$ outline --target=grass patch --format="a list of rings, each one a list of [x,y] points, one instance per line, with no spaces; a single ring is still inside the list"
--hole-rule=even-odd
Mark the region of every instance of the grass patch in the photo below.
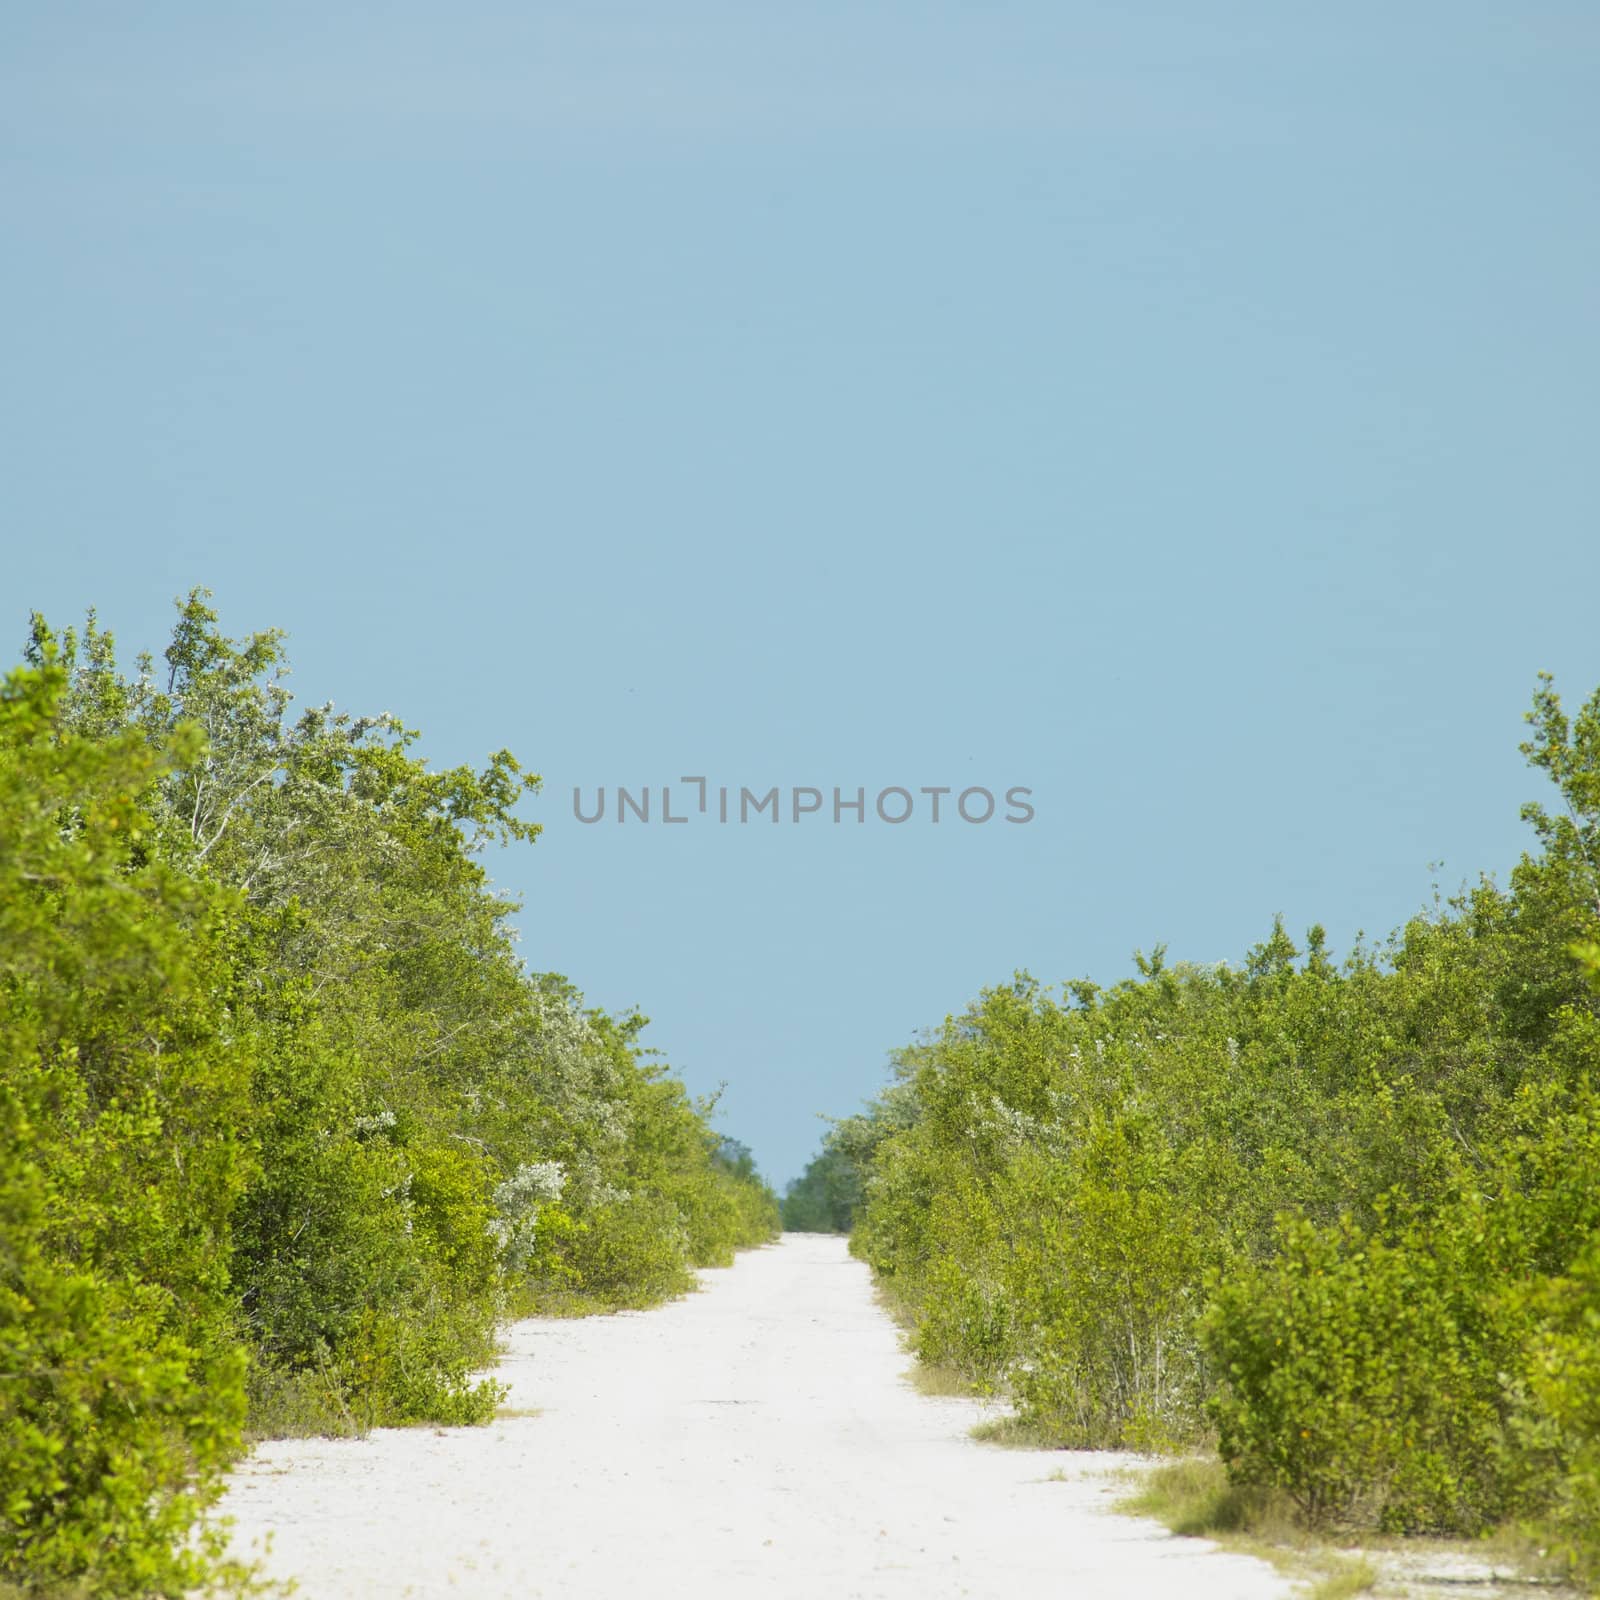
[[[1220,1460],[1196,1458],[1179,1460],[1151,1469],[1133,1494],[1119,1504],[1119,1509],[1158,1520],[1180,1536],[1203,1537],[1247,1533],[1284,1543],[1300,1534],[1287,1499],[1262,1490],[1242,1488],[1230,1482]]]
[[[543,1414],[543,1407],[521,1407],[501,1406],[495,1413],[494,1420],[500,1421],[537,1418]]]
[[[1353,1597],[1370,1592],[1378,1582],[1379,1574],[1366,1560],[1358,1558],[1333,1558],[1341,1563],[1339,1570],[1329,1573],[1316,1582],[1308,1594],[1308,1600],[1349,1600]]]
[[[913,1354],[913,1363],[903,1376],[919,1393],[932,1398],[965,1398],[991,1400],[996,1396],[992,1386],[951,1364],[927,1362],[915,1356],[913,1350],[917,1319],[912,1306],[882,1279],[873,1283],[874,1300],[899,1329],[902,1348]]]
[[[1571,1565],[1554,1549],[1547,1533],[1535,1525],[1512,1522],[1493,1530],[1478,1541],[1477,1552],[1485,1559],[1519,1576],[1522,1581],[1549,1587],[1562,1586],[1575,1592],[1576,1581]]]
[[[517,1295],[508,1314],[509,1320],[520,1320],[526,1318],[578,1318],[609,1313],[619,1308],[602,1297],[569,1289],[549,1289]]]
[[[252,1363],[247,1379],[248,1410],[244,1436],[247,1446],[269,1439],[301,1437],[358,1437],[366,1431],[347,1406],[343,1391],[331,1373],[320,1369],[294,1370],[276,1367],[259,1360]]]
[[[1186,1458],[1162,1464],[1142,1474],[1135,1490],[1117,1503],[1117,1510],[1158,1520],[1179,1536],[1208,1538],[1233,1552],[1263,1558],[1289,1576],[1312,1581],[1308,1600],[1346,1600],[1373,1590],[1381,1575],[1365,1558],[1334,1550],[1313,1541],[1296,1520],[1291,1502],[1281,1493],[1231,1484],[1223,1464],[1214,1458]]]
[[[914,1331],[916,1323],[915,1313],[906,1299],[885,1280],[875,1276],[872,1286],[873,1298],[877,1304],[894,1322],[904,1338],[908,1338]]]
[[[1180,1536],[1205,1537],[1231,1550],[1268,1560],[1286,1574],[1312,1583],[1307,1600],[1348,1600],[1383,1585],[1383,1593],[1410,1593],[1420,1585],[1480,1586],[1498,1594],[1502,1587],[1526,1587],[1576,1599],[1565,1566],[1528,1530],[1511,1525],[1479,1539],[1447,1539],[1362,1532],[1343,1548],[1338,1533],[1313,1533],[1299,1521],[1286,1495],[1258,1489],[1243,1489],[1230,1483],[1224,1465],[1215,1458],[1185,1458],[1139,1472],[1133,1492],[1116,1504],[1119,1511],[1152,1518]],[[1416,1564],[1425,1570],[1436,1558],[1444,1576],[1423,1577]]]
[[[648,1291],[610,1294],[589,1292],[565,1287],[546,1287],[527,1290],[514,1295],[505,1320],[513,1321],[531,1318],[573,1319],[612,1314],[622,1311],[651,1309],[700,1290],[701,1286],[696,1280],[663,1292]]]
[[[983,1393],[956,1368],[952,1366],[925,1363],[918,1360],[904,1374],[907,1381],[922,1395],[935,1398],[981,1398]]]
[[[1035,1419],[1016,1415],[1007,1415],[979,1423],[971,1431],[971,1437],[980,1442],[991,1444],[1004,1448],[1029,1450],[1058,1449],[1066,1447],[1059,1433]]]

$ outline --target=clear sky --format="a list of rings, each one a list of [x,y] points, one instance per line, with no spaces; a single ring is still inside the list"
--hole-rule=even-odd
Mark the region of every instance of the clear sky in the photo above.
[[[230,629],[287,628],[302,699],[400,712],[449,763],[507,745],[546,777],[537,844],[493,859],[496,880],[522,896],[526,959],[569,974],[597,1003],[646,1009],[653,1039],[698,1091],[727,1081],[723,1119],[779,1182],[799,1172],[821,1127],[880,1086],[885,1052],[1023,966],[1044,980],[1125,975],[1134,947],[1237,960],[1282,911],[1292,929],[1385,933],[1443,885],[1511,865],[1524,844],[1520,717],[1541,667],[1575,700],[1600,684],[1600,11],[1584,3],[903,3],[294,3],[70,3],[10,5],[0,29],[0,441],[0,620],[16,652],[30,606],[68,622],[93,602],[127,649],[161,645],[175,593],[208,584]],[[686,774],[719,784],[824,788],[830,810],[797,823],[578,824],[572,787],[669,784]],[[832,823],[831,787],[1030,786],[1031,824]]]

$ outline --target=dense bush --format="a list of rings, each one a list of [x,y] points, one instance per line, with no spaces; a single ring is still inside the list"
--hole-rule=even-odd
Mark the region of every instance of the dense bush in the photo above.
[[[205,1566],[181,1541],[238,1442],[244,1413],[243,1360],[231,1335],[228,1217],[253,1166],[246,1145],[249,1056],[231,1040],[219,991],[226,983],[228,901],[167,872],[149,853],[150,819],[138,802],[160,769],[159,758],[135,734],[97,738],[61,727],[68,677],[55,663],[11,674],[0,693],[0,1083],[0,1572],[42,1581],[83,1578],[108,1594],[179,1590]]]
[[[1238,1482],[1285,1489],[1311,1524],[1333,1521],[1401,1530],[1476,1529],[1513,1511],[1515,1462],[1500,1374],[1517,1347],[1492,1315],[1472,1253],[1449,1248],[1465,1241],[1435,1226],[1401,1234],[1392,1242],[1348,1228],[1320,1230],[1304,1222],[1285,1222],[1276,1253],[1268,1265],[1243,1264],[1219,1285],[1204,1328],[1207,1347],[1216,1359],[1222,1388],[1213,1403],[1222,1454]]]
[[[228,640],[198,592],[183,602],[161,680],[148,658],[124,677],[103,630],[55,637],[41,620],[0,702],[0,1580],[123,1596],[179,1594],[218,1568],[196,1522],[247,1432],[349,1431],[380,1423],[479,1421],[495,1410],[494,1328],[508,1310],[579,1292],[587,1306],[648,1303],[777,1231],[777,1201],[638,1039],[644,1020],[594,1012],[564,978],[525,972],[479,858],[486,843],[535,837],[513,808],[536,783],[503,751],[482,768],[432,772],[410,752],[416,736],[389,717],[357,720],[321,707],[291,717],[278,635]]]
[[[919,1355],[1015,1399],[1025,1430],[1066,1443],[1164,1448],[1218,1442],[1236,1482],[1286,1492],[1309,1520],[1398,1529],[1473,1530],[1509,1518],[1540,1517],[1577,1563],[1599,1570],[1600,1444],[1594,1395],[1600,1188],[1600,1007],[1583,970],[1600,968],[1600,694],[1570,723],[1548,680],[1540,681],[1525,754],[1559,786],[1560,809],[1526,808],[1540,842],[1502,889],[1485,880],[1336,965],[1316,927],[1298,949],[1280,922],[1239,966],[1170,965],[1161,949],[1114,987],[1072,982],[1058,995],[1020,974],[894,1057],[894,1083],[866,1114],[836,1124],[820,1159],[793,1193],[798,1215],[828,1217],[822,1199],[834,1168],[860,1175],[851,1241],[910,1316]]]

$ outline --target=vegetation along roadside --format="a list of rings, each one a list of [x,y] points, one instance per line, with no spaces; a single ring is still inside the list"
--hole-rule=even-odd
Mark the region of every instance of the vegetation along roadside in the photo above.
[[[694,1269],[775,1235],[778,1207],[747,1156],[640,1042],[645,1018],[595,1010],[564,977],[525,970],[481,859],[488,844],[532,842],[539,830],[516,811],[538,782],[504,749],[480,766],[430,772],[398,719],[292,706],[280,634],[227,638],[201,590],[182,600],[166,659],[119,666],[111,637],[95,624],[58,634],[36,617],[23,662],[0,689],[0,1590],[128,1597],[181,1594],[207,1581],[237,1581],[203,1515],[250,1436],[488,1420],[501,1397],[488,1366],[498,1321],[515,1312],[644,1305],[687,1289]]]
[[[1215,1454],[1232,1505],[1260,1502],[1301,1529],[1337,1534],[1521,1538],[1580,1583],[1600,1584],[1600,692],[1570,717],[1547,676],[1535,692],[1523,754],[1553,784],[1555,803],[1525,807],[1534,842],[1502,888],[1486,878],[1336,962],[1319,927],[1297,943],[1280,922],[1239,964],[1195,965],[1139,956],[1136,976],[1107,987],[1081,980],[1054,991],[1021,973],[893,1056],[893,1081],[865,1113],[842,1120],[784,1202],[788,1226],[843,1229],[908,1322],[920,1361],[1016,1403],[1004,1430],[1035,1443]]]

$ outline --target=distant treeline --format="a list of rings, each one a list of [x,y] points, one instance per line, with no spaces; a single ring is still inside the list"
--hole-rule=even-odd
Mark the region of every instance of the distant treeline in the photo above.
[[[1600,999],[1600,693],[1570,722],[1547,677],[1535,696],[1525,754],[1557,786],[1559,805],[1524,808],[1538,841],[1501,889],[1486,880],[1336,965],[1318,927],[1298,947],[1281,924],[1237,966],[1169,965],[1160,949],[1113,988],[1075,981],[1054,995],[1023,974],[895,1057],[895,1081],[866,1114],[843,1121],[784,1203],[788,1226],[845,1229],[912,1322],[919,1356],[1016,1399],[1022,1432],[1060,1444],[1168,1449],[1214,1444],[1238,1487],[1284,1497],[1309,1524],[1458,1533],[1522,1522],[1594,1579],[1600,1563]]]
[[[166,660],[120,671],[110,636],[95,626],[58,636],[37,618],[21,665],[0,689],[0,1592],[175,1596],[227,1570],[197,1521],[249,1434],[359,1430],[375,1424],[484,1421],[496,1410],[500,1387],[474,1375],[493,1361],[496,1323],[514,1311],[642,1305],[688,1288],[693,1269],[773,1236],[778,1206],[742,1147],[715,1134],[700,1103],[638,1041],[645,1019],[589,1009],[565,978],[524,970],[507,920],[515,907],[491,889],[479,856],[486,844],[534,837],[515,807],[537,783],[503,750],[481,767],[431,771],[410,750],[417,736],[388,715],[358,719],[323,706],[292,713],[278,633],[226,638],[199,590],[182,603]]]
[[[846,1234],[850,1232],[856,1208],[861,1201],[862,1177],[860,1169],[847,1151],[830,1139],[801,1175],[787,1185],[781,1207],[783,1228],[792,1231]]]

